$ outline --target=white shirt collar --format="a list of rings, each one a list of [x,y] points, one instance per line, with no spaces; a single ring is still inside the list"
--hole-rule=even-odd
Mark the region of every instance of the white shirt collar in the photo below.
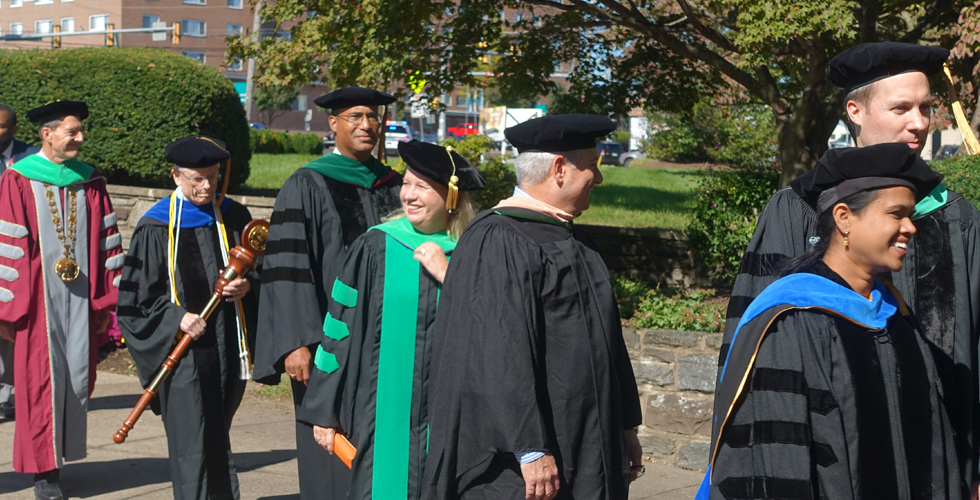
[[[4,161],[7,165],[3,165],[5,166],[9,165],[11,162],[13,146],[14,146],[14,142],[12,140],[10,144],[8,147],[3,153]]]

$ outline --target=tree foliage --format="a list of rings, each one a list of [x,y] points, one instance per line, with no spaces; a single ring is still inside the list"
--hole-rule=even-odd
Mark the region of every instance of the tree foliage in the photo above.
[[[485,66],[478,57],[486,52],[494,54],[489,68],[503,101],[515,96],[554,94],[553,110],[621,114],[635,106],[669,112],[687,111],[706,97],[728,103],[750,100],[772,109],[783,184],[812,167],[826,149],[826,141],[842,114],[843,94],[824,79],[830,58],[856,43],[891,40],[953,47],[958,35],[950,30],[969,0],[945,0],[886,2],[875,0],[476,0],[442,1],[404,0],[279,0],[262,10],[265,19],[279,28],[289,25],[292,38],[270,37],[255,41],[247,32],[233,42],[230,57],[258,56],[262,82],[294,84],[318,79],[337,86],[355,83],[398,89],[424,78],[427,94],[435,96],[460,84],[477,86]],[[574,62],[565,90],[551,79],[555,61]],[[501,19],[499,12],[504,8],[522,11],[523,20]]]

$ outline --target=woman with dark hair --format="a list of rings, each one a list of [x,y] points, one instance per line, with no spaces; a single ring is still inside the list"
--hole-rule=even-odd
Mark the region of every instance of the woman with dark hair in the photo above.
[[[930,350],[898,293],[877,275],[900,270],[907,246],[916,231],[911,218],[916,203],[942,179],[905,144],[883,144],[861,148],[828,151],[814,170],[794,182],[793,187],[818,213],[817,238],[810,251],[788,263],[786,274],[757,297],[741,319],[721,369],[716,395],[709,470],[697,498],[861,499],[960,499],[967,491],[958,471],[952,433],[941,400],[941,391]]]

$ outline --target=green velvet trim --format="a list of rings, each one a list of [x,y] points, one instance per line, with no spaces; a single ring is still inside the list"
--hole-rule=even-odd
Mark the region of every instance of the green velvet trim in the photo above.
[[[390,233],[386,238],[384,287],[377,389],[374,459],[373,492],[373,498],[394,499],[408,498],[410,429],[416,343],[418,319],[420,263],[413,259],[413,250],[397,243]]]
[[[95,168],[75,159],[68,160],[60,165],[56,164],[34,153],[22,159],[10,167],[24,176],[30,179],[48,183],[61,187],[89,180]]]
[[[358,294],[357,290],[345,284],[338,279],[335,279],[332,290],[331,297],[338,303],[348,308],[352,308],[356,306]]]
[[[428,242],[435,242],[445,253],[449,253],[455,249],[456,243],[446,232],[434,234],[425,234],[418,231],[413,227],[406,217],[402,217],[393,221],[374,226],[368,230],[379,230],[384,232],[389,236],[406,247],[413,250],[423,243]]]
[[[326,317],[323,329],[325,335],[337,341],[343,340],[349,336],[349,330],[345,322],[335,319],[328,313]]]
[[[366,164],[340,154],[329,153],[305,165],[304,168],[308,168],[335,180],[369,189],[373,188],[376,183],[387,175],[392,170],[372,157]]]
[[[339,369],[339,364],[335,355],[324,350],[323,350],[322,346],[318,346],[314,362],[318,369],[329,374]]]
[[[944,184],[940,183],[937,187],[932,190],[926,197],[916,204],[915,210],[912,216],[913,219],[927,215],[945,206],[948,202],[948,190]]]

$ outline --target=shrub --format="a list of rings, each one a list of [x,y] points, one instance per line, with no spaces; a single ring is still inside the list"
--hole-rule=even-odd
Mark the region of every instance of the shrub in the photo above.
[[[488,153],[494,144],[490,138],[483,135],[471,134],[458,141],[452,138],[445,139],[442,144],[454,148],[473,165],[477,165],[481,175],[487,182],[487,187],[483,190],[471,193],[471,197],[478,210],[485,210],[493,207],[502,200],[511,196],[517,183],[515,174],[512,168],[505,163],[501,157],[488,157]],[[481,156],[487,160],[481,163]]]
[[[643,298],[650,289],[648,285],[634,276],[628,276],[617,273],[612,273],[611,275],[614,292],[619,308],[620,317],[627,320],[633,317],[639,305]]]
[[[298,154],[319,155],[323,153],[323,141],[316,133],[291,133],[264,129],[260,130],[250,129],[250,145],[252,153],[277,154]]]
[[[631,322],[635,327],[687,330],[705,332],[723,332],[725,322],[725,309],[719,304],[705,302],[710,297],[710,293],[698,290],[677,291],[664,293],[658,287],[649,291],[639,304]]]
[[[214,68],[164,49],[136,48],[79,48],[55,50],[0,50],[0,99],[22,113],[32,108],[60,99],[82,100],[88,103],[91,115],[85,122],[85,141],[81,149],[81,159],[95,167],[113,183],[130,184],[158,187],[172,187],[172,180],[164,156],[164,145],[188,135],[206,135],[224,141],[232,154],[231,187],[241,186],[249,176],[249,133],[244,110],[230,81]],[[17,138],[33,144],[40,142],[34,127],[23,119]]]
[[[619,143],[623,148],[626,152],[630,150],[630,132],[621,130],[616,130],[610,134],[609,140]]]
[[[969,155],[961,155],[930,163],[933,169],[945,175],[943,182],[950,189],[962,195],[969,201],[975,205],[980,206],[980,157]]]
[[[773,169],[735,169],[726,171],[710,170],[704,172],[695,195],[695,206],[687,232],[689,245],[697,261],[705,267],[719,284],[729,285],[733,283],[742,255],[750,240],[755,229],[758,216],[771,195],[778,187],[779,171]]]
[[[304,154],[319,155],[323,153],[323,141],[321,137],[315,133],[310,132],[298,133],[287,134],[290,138],[290,144],[295,154]]]

